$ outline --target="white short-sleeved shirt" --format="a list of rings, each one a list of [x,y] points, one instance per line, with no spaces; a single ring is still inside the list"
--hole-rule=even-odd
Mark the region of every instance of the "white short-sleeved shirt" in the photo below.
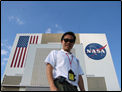
[[[53,68],[53,77],[54,79],[58,77],[58,76],[62,76],[66,78],[68,82],[72,84],[73,85],[78,86],[78,83],[79,75],[83,75],[84,74],[82,70],[82,69],[79,64],[79,60],[72,54],[69,53],[65,51],[62,49],[60,50],[52,50],[46,58],[45,61],[46,65],[47,63],[51,64],[51,65]],[[68,80],[68,72],[71,68],[76,76],[75,77],[76,81],[72,81]],[[73,55],[73,58],[71,66],[70,65],[69,59],[71,60],[72,58]],[[67,57],[66,52],[68,55]],[[69,58],[68,57],[69,55]]]

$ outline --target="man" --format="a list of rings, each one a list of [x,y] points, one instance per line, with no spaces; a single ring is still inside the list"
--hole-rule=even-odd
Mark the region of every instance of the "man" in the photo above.
[[[75,43],[76,37],[74,33],[72,32],[68,32],[64,33],[61,39],[62,47],[62,49],[60,50],[54,50],[50,52],[50,53],[45,60],[46,66],[46,70],[48,81],[50,86],[50,90],[53,91],[78,91],[77,89],[78,85],[81,91],[85,91],[84,86],[83,80],[82,78],[83,72],[79,64],[79,62],[77,58],[71,53],[71,49],[72,49]]]

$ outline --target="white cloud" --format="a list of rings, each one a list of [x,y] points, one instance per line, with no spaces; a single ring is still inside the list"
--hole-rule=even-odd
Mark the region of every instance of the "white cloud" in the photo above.
[[[56,29],[58,26],[58,24],[55,24]]]
[[[10,52],[12,48],[12,46],[8,45],[8,40],[5,40],[4,43],[1,43],[1,47],[7,48]]]
[[[8,60],[9,59],[5,58],[1,61],[1,67],[4,67]]]
[[[9,16],[9,18],[8,16],[9,22],[15,22],[19,25],[21,25],[25,23],[18,17],[13,16]]]
[[[8,53],[8,51],[3,49],[1,51],[1,55],[7,55]]]
[[[57,29],[56,33],[64,33],[64,30],[63,32],[62,27],[57,24],[55,24],[55,28]]]
[[[63,27],[61,27],[57,24],[56,23],[53,27],[54,30],[53,31],[56,33],[65,33],[62,28]],[[52,33],[52,30],[50,27],[44,32],[47,33]]]
[[[64,31],[62,30],[58,30],[57,33],[64,33]]]
[[[1,48],[3,45],[3,43],[1,43]]]
[[[16,22],[20,25],[24,24],[23,21],[16,17]]]
[[[51,33],[51,28],[48,28],[45,33]]]
[[[13,21],[15,17],[13,16],[9,16],[8,18],[11,23],[12,19]]]
[[[6,65],[5,64],[5,62],[1,62],[2,66]]]
[[[3,58],[3,61],[8,61],[9,58]]]
[[[11,51],[12,47],[13,46],[7,46],[8,50]]]

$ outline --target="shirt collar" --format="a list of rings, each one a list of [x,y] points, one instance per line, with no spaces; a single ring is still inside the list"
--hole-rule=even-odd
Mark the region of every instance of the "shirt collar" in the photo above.
[[[64,49],[61,49],[61,51],[68,54],[73,54],[70,52],[64,51]]]

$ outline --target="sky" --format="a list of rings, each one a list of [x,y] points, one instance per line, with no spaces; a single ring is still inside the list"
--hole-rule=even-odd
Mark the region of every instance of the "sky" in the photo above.
[[[107,38],[115,69],[119,83],[121,89],[121,1],[1,1],[1,79],[2,79],[9,56],[17,33],[63,33],[68,31],[72,31],[75,33],[105,33]]]

